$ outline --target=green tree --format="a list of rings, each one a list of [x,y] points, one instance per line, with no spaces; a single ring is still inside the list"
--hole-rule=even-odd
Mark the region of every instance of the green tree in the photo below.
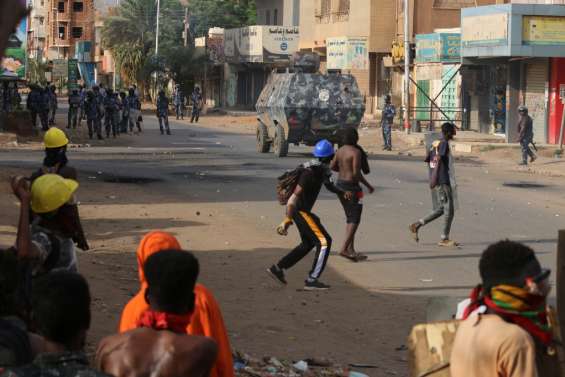
[[[123,0],[118,8],[105,19],[102,34],[103,46],[110,50],[125,81],[130,84],[135,83],[144,88],[148,82],[150,73],[145,69],[149,58],[155,54],[155,38],[157,15],[157,5],[155,0]],[[181,45],[184,11],[178,0],[160,0],[160,19],[159,50]]]
[[[236,28],[251,25],[255,23],[256,18],[255,1],[243,2],[239,2],[231,0],[190,0],[189,5],[189,9],[191,16],[192,32],[197,36],[203,36],[207,35],[209,29],[213,27],[232,28]]]
[[[45,84],[47,82],[45,73],[47,72],[48,68],[47,63],[43,63],[40,59],[36,58],[30,59],[28,61],[28,77],[30,82],[35,83]]]

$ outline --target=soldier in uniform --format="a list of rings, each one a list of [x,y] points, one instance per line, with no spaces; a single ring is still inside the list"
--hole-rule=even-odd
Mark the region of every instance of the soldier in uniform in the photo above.
[[[117,98],[113,90],[109,88],[106,92],[106,97],[104,98],[105,118],[105,125],[106,137],[109,138],[112,132],[114,139],[117,135],[118,130],[119,114],[119,107]]]
[[[195,122],[197,123],[199,119],[200,112],[202,104],[202,96],[200,93],[200,88],[196,86],[191,96],[191,101],[193,106],[192,109],[191,123]]]
[[[37,117],[40,111],[39,110],[41,99],[41,90],[36,84],[32,84],[29,86],[31,91],[28,96],[26,105],[29,112],[31,116],[32,122],[34,129],[37,125]]]
[[[51,97],[49,88],[47,86],[41,90],[41,95],[39,105],[39,113],[43,131],[47,131],[49,128],[48,122],[49,118],[50,104]]]
[[[85,109],[84,104],[85,106],[86,96],[87,90],[83,84],[80,88],[80,93],[79,91],[80,97],[80,104],[79,121],[79,125],[81,124],[82,120],[85,116]]]
[[[168,119],[168,114],[169,100],[166,96],[163,90],[160,90],[158,95],[157,102],[157,114],[161,135],[163,135],[166,128],[167,135],[171,135]],[[164,122],[165,127],[162,126]]]
[[[105,115],[104,101],[104,97],[100,89],[101,88],[97,86],[93,86],[93,91],[96,102],[98,109],[98,114],[96,120],[95,128],[100,130],[100,134],[101,134],[102,124],[103,119]],[[101,139],[101,137],[98,138]]]
[[[69,104],[68,117],[68,122],[67,129],[71,128],[76,129],[77,123],[78,114],[80,106],[81,100],[80,94],[79,94],[77,89],[73,89],[68,99]]]
[[[184,117],[184,112],[185,98],[184,94],[180,88],[180,84],[176,84],[175,90],[173,94],[173,103],[175,107],[176,115],[176,116],[177,121],[180,117],[181,121]]]
[[[141,104],[138,97],[135,93],[135,88],[129,88],[129,94],[127,98],[127,102],[129,113],[129,124],[130,132],[133,132],[134,125],[138,126],[137,127],[139,132],[141,132],[141,127],[139,119],[140,115]]]
[[[49,125],[54,125],[55,123],[55,117],[58,106],[57,98],[56,89],[55,85],[52,85],[48,87],[49,99]]]
[[[120,133],[122,133],[127,134],[128,130],[129,113],[129,109],[128,104],[126,93],[122,91],[119,95],[120,95],[120,110],[121,108],[120,117]]]
[[[393,121],[396,114],[395,106],[391,102],[391,96],[386,94],[385,99],[385,105],[383,109],[382,114],[381,124],[383,136],[383,150],[392,151],[392,143],[391,136]]]
[[[95,93],[92,91],[88,91],[87,94],[85,104],[85,113],[87,121],[88,131],[90,140],[92,138],[94,133],[96,133],[99,140],[102,140],[100,117],[100,108]]]

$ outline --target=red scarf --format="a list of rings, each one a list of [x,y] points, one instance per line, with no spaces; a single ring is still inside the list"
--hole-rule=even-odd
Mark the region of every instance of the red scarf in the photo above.
[[[521,314],[519,310],[510,310],[501,307],[500,303],[495,302],[492,298],[484,294],[483,288],[480,284],[472,290],[470,297],[471,303],[465,310],[463,315],[463,319],[467,319],[471,314],[482,305],[486,306],[495,314],[496,314],[506,321],[517,325],[523,329],[536,339],[546,346],[550,346],[553,340],[552,334],[548,327],[547,317],[547,313],[545,309],[541,310],[533,308]],[[532,300],[532,302],[539,301],[539,300]],[[515,300],[520,300],[517,296]],[[522,304],[526,303],[522,300]]]
[[[162,312],[148,310],[143,312],[137,323],[137,327],[151,328],[155,330],[168,330],[177,333],[182,334],[187,332],[187,326],[189,325],[191,316],[189,315],[178,315]]]

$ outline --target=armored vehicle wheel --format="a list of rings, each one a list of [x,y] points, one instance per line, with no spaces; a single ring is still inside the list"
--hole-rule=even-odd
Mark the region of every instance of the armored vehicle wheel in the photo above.
[[[288,153],[288,147],[289,149],[288,143],[286,139],[284,130],[281,125],[277,125],[276,124],[274,141],[273,142],[274,152],[277,157],[286,157]]]
[[[268,133],[267,129],[265,125],[261,123],[259,123],[257,127],[256,136],[256,141],[257,151],[260,153],[268,153],[270,149],[271,143],[268,138]]]

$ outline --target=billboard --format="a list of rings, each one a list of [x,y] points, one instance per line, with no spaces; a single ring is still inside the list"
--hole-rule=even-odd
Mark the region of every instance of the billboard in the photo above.
[[[292,54],[298,50],[299,32],[297,27],[267,26],[251,26],[242,28],[225,30],[224,39],[224,54],[227,61],[234,63],[273,63],[283,61],[289,61]]]
[[[354,70],[365,70],[369,69],[368,37],[336,37],[334,38],[327,38],[326,42],[327,54],[327,69]]]
[[[565,45],[565,17],[547,16],[523,16],[523,43],[527,45]]]
[[[26,66],[27,36],[27,18],[24,18],[17,27],[16,32],[11,35],[8,42],[4,58],[1,65],[3,71],[7,71],[12,74],[16,74],[21,78],[25,78]]]
[[[416,46],[416,62],[420,63],[435,62],[458,62],[460,59],[461,41],[461,37],[459,33],[434,33],[430,34],[419,34],[415,36]]]
[[[475,16],[462,16],[461,35],[462,46],[465,47],[490,46],[505,45],[508,43],[508,21],[509,17],[507,13],[496,13],[494,14],[490,14]]]

